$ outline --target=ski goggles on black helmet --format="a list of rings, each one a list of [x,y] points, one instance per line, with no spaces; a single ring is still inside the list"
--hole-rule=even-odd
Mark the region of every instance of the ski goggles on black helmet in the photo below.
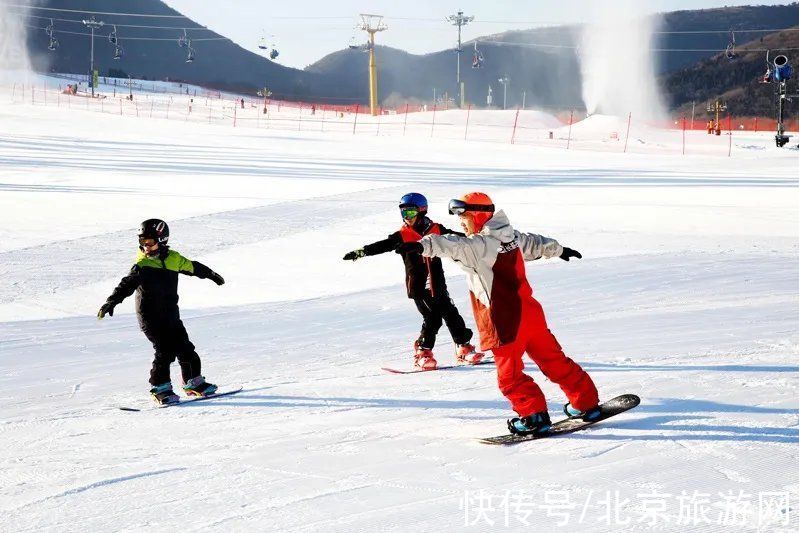
[[[493,213],[496,207],[492,204],[488,205],[476,204],[470,204],[458,199],[453,199],[449,201],[448,210],[449,214],[454,215],[461,215],[466,212],[489,212]]]
[[[139,248],[143,251],[156,247],[159,244],[157,239],[152,238],[148,237],[139,237],[138,242],[139,240]]]

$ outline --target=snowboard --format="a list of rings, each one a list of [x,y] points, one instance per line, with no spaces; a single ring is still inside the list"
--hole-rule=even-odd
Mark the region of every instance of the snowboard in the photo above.
[[[483,365],[494,364],[494,358],[486,358],[475,364],[465,364],[467,363],[460,364],[439,366],[436,368],[427,370],[416,367],[407,370],[403,370],[386,367],[381,367],[381,370],[395,374],[408,374],[428,372],[432,372],[440,370],[448,370],[458,368],[478,366]]]
[[[184,405],[200,401],[208,400],[231,395],[236,394],[242,391],[244,387],[238,387],[240,388],[215,393],[211,395],[205,396],[190,397],[186,399],[183,399],[179,402],[164,404],[155,404],[149,407],[142,409],[143,408],[126,407],[122,406],[118,408],[123,411],[136,412],[144,410],[159,409]]]
[[[560,435],[576,432],[640,405],[640,398],[632,394],[624,394],[602,403],[600,407],[601,412],[598,418],[589,422],[581,419],[566,419],[553,423],[548,432],[528,435],[509,434],[479,439],[480,443],[496,445],[508,445]]]

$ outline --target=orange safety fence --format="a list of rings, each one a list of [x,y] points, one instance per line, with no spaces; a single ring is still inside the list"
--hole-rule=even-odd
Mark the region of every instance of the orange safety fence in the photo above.
[[[763,131],[768,132],[776,131],[777,127],[777,120],[771,117],[748,117],[744,116],[738,117],[733,115],[731,118],[731,126],[733,130],[759,132]],[[693,124],[690,118],[686,117],[673,118],[672,123],[660,125],[662,127],[670,129],[683,129],[683,121],[685,121],[685,129],[688,130],[700,131],[707,130],[709,125],[708,119],[694,119]],[[799,131],[799,119],[784,120],[783,125],[787,131]],[[720,128],[723,131],[727,131],[729,126],[730,119],[729,115],[723,114],[719,116]],[[715,117],[712,121],[715,130]]]

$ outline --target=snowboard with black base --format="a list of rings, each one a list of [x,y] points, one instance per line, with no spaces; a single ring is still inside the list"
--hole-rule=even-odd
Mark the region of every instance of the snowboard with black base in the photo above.
[[[640,398],[632,394],[625,394],[602,403],[594,410],[550,424],[548,420],[542,420],[530,421],[538,424],[535,430],[527,433],[518,433],[516,428],[524,420],[512,419],[508,421],[510,434],[478,439],[481,443],[497,445],[510,445],[579,431],[599,422],[636,407],[640,402]]]
[[[191,396],[187,399],[181,400],[178,396],[173,394],[174,398],[168,401],[160,402],[156,399],[156,404],[148,408],[138,408],[121,406],[119,409],[124,411],[137,412],[144,410],[157,409],[169,407],[185,405],[200,401],[212,399],[236,394],[242,391],[244,387],[240,387],[232,389],[219,391],[202,395]]]
[[[456,362],[456,364],[450,365],[437,365],[433,368],[425,368],[416,364],[411,369],[399,369],[388,367],[381,367],[381,370],[395,374],[410,374],[435,371],[444,370],[449,370],[458,368],[494,364],[494,358],[490,358],[488,359],[482,359],[474,363]]]

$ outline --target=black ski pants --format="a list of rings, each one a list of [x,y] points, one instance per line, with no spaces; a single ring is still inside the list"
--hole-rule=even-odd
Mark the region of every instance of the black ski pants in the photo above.
[[[194,345],[190,341],[182,321],[178,318],[169,317],[156,320],[140,320],[141,329],[153,345],[155,353],[149,380],[151,385],[156,386],[170,381],[170,365],[177,359],[180,365],[182,378],[184,383],[191,379],[201,375],[201,362]]]
[[[447,292],[433,296],[429,290],[425,290],[423,294],[414,298],[415,303],[423,318],[422,328],[417,342],[419,346],[430,349],[434,347],[437,334],[443,323],[446,323],[454,342],[458,344],[465,344],[471,340],[473,333],[470,329],[466,327],[465,323]]]

